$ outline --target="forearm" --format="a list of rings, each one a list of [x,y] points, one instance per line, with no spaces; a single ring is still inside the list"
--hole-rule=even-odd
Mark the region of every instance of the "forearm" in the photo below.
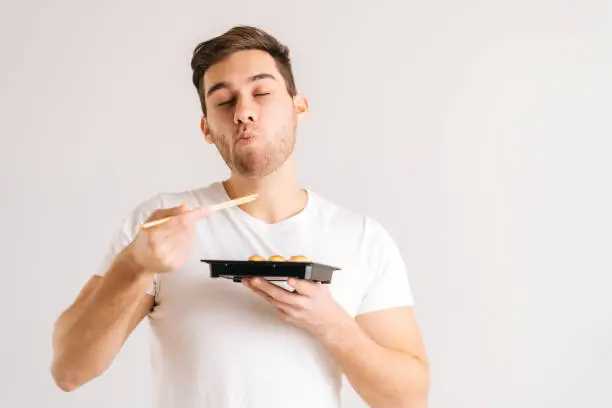
[[[138,304],[152,280],[152,275],[139,270],[129,256],[123,253],[116,260],[93,293],[69,309],[58,319],[53,338],[54,352],[53,371],[54,375],[73,385],[79,385],[90,380],[102,372],[111,362],[124,342],[130,321]]]
[[[380,345],[364,332],[355,320],[349,318],[319,336],[334,359],[338,362],[347,378],[358,394],[373,408],[385,407],[404,408],[427,408],[429,381],[428,365],[426,361],[402,351],[385,348]]]

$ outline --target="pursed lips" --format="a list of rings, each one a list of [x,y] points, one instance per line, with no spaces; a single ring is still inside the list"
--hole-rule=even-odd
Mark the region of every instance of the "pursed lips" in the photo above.
[[[255,138],[255,134],[247,132],[244,132],[239,135],[235,142],[237,144],[241,142],[248,142]]]

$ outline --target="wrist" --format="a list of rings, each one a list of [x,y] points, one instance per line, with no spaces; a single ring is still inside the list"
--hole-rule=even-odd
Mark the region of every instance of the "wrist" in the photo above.
[[[350,315],[346,314],[318,328],[315,334],[322,342],[332,348],[341,344],[346,345],[348,339],[355,338],[360,333],[360,328],[357,322]]]
[[[117,259],[117,263],[121,265],[121,269],[131,276],[136,279],[147,279],[152,278],[156,274],[151,271],[141,262],[137,258],[133,249],[132,244],[130,244],[123,250]]]

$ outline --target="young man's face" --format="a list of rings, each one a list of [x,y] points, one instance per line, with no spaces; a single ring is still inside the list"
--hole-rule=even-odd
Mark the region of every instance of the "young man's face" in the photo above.
[[[308,108],[305,100],[302,96],[291,97],[287,90],[286,84],[273,59],[268,53],[257,50],[249,50],[236,52],[208,69],[204,76],[204,89],[207,112],[206,118],[202,118],[202,129],[207,141],[215,144],[223,158],[230,168],[244,176],[253,178],[265,176],[280,167],[293,152],[297,122],[306,115]]]

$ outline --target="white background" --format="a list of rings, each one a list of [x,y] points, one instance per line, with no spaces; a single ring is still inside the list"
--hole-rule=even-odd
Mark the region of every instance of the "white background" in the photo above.
[[[140,326],[107,373],[73,393],[65,394],[53,385],[49,372],[52,324],[97,267],[113,233],[132,207],[155,193],[197,187],[228,176],[214,148],[201,141],[199,102],[191,83],[190,58],[194,45],[239,23],[261,26],[291,47],[298,87],[310,98],[311,118],[298,131],[297,162],[301,182],[337,203],[378,218],[396,238],[410,269],[418,316],[432,365],[431,408],[608,407],[612,404],[611,208],[612,142],[612,7],[607,1],[489,1],[367,2],[177,1],[1,1],[0,6],[0,108],[1,266],[0,407],[147,407],[151,401],[147,324]],[[364,406],[349,389],[345,407]]]

